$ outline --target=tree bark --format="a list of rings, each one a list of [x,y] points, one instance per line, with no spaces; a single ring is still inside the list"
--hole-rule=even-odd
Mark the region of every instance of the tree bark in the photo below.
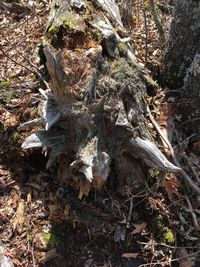
[[[182,116],[182,127],[188,135],[196,134],[195,140],[200,139],[200,129],[199,125],[200,119],[200,89],[199,85],[200,79],[200,23],[199,25],[200,17],[200,2],[195,0],[178,0],[176,5],[174,17],[172,21],[169,37],[168,44],[163,62],[163,75],[166,83],[170,89],[182,89],[182,95],[179,106],[179,110]]]
[[[53,1],[46,34],[43,52],[44,52],[47,70],[51,78],[49,84],[49,90],[40,92],[45,96],[40,109],[41,118],[39,122],[45,125],[45,130],[40,130],[28,137],[22,145],[25,149],[35,147],[48,147],[50,151],[50,158],[46,167],[50,167],[57,159],[59,163],[59,176],[77,185],[80,191],[79,198],[88,194],[90,187],[100,188],[103,183],[107,180],[108,176],[117,178],[119,183],[134,183],[138,178],[141,182],[146,179],[148,166],[155,167],[161,170],[178,172],[179,168],[170,163],[157,147],[148,129],[146,93],[146,85],[150,78],[147,71],[138,62],[126,37],[124,40],[122,36],[125,31],[122,24],[118,7],[114,0],[106,0],[86,1],[82,0],[60,1]]]

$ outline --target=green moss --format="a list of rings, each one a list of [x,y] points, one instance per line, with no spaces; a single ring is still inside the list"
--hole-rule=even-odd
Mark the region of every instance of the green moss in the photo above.
[[[75,32],[84,32],[85,30],[85,24],[83,19],[77,14],[72,13],[68,13],[66,16],[62,16],[61,18],[65,27]]]
[[[133,74],[133,70],[130,66],[125,59],[119,58],[121,59],[114,60],[111,65],[111,76],[115,78],[117,80],[121,80],[127,77],[130,77],[135,74]]]
[[[175,237],[172,230],[167,226],[162,215],[160,214],[156,216],[155,216],[153,220],[152,227],[153,225],[156,236],[156,239],[157,237],[159,241],[163,243],[170,244],[174,243],[175,239]]]
[[[55,247],[57,244],[59,240],[57,235],[55,233],[51,232],[47,232],[43,233],[43,239],[47,247]]]
[[[29,235],[28,234],[27,241],[32,242],[33,240],[33,236]]]
[[[144,80],[148,87],[149,86],[150,86],[154,88],[158,89],[159,87],[158,83],[149,76],[147,75],[142,76],[144,77]]]
[[[0,102],[2,105],[6,105],[9,104],[9,103],[13,97],[14,96],[14,92],[10,91],[4,91],[6,90],[2,91],[4,90],[0,91],[0,97],[1,95]]]
[[[43,46],[50,44],[52,40],[52,36],[50,37],[49,35],[45,35],[42,43]]]
[[[12,83],[8,80],[0,82],[0,87],[7,87]]]
[[[145,1],[143,6],[146,11],[151,11],[151,7],[150,6],[149,1]],[[158,11],[158,5],[157,1],[154,1],[155,6],[155,10]]]
[[[91,29],[91,33],[89,33],[93,36],[100,42],[104,39],[102,32],[96,29]]]
[[[175,242],[175,237],[172,231],[172,230],[167,227],[164,227],[163,229],[162,238],[164,243],[171,244]]]
[[[125,43],[123,42],[119,42],[118,46],[119,52],[121,56],[126,56],[127,54],[127,47]]]
[[[51,43],[53,39],[57,39],[57,36],[61,26],[73,32],[85,32],[85,23],[83,18],[79,15],[73,12],[64,12],[63,10],[63,12],[57,15],[49,28],[47,34],[45,35],[44,44],[46,44]]]
[[[58,31],[58,27],[54,25],[52,25],[48,30],[49,33],[56,34]]]
[[[13,141],[16,143],[18,143],[18,142],[20,139],[21,135],[16,131],[15,131],[12,136]]]
[[[143,6],[145,10],[150,11],[150,6],[148,1],[144,2],[144,5]]]

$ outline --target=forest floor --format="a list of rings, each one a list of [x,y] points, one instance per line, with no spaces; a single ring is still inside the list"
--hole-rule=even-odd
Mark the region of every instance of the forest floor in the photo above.
[[[47,159],[45,151],[38,149],[31,151],[26,151],[21,148],[22,143],[32,130],[17,130],[21,123],[36,118],[40,97],[39,88],[44,88],[37,76],[42,75],[43,68],[40,66],[39,49],[47,24],[49,9],[48,0],[41,1],[20,1],[23,7],[17,8],[12,1],[4,1],[0,8],[1,15],[0,22],[0,138],[0,267],[14,265],[3,265],[3,261],[9,260],[16,266],[86,266],[116,267],[124,266],[139,267],[168,266],[191,267],[200,249],[200,200],[183,181],[180,175],[169,175],[163,179],[162,174],[153,170],[148,180],[148,189],[136,183],[131,187],[116,188],[109,180],[101,191],[92,191],[87,198],[79,199],[77,189],[66,187],[62,179],[58,179],[55,171],[45,170]],[[199,183],[200,171],[200,160],[197,153],[200,146],[199,142],[188,148],[188,142],[177,142],[178,128],[178,115],[175,110],[176,95],[170,94],[167,89],[160,87],[157,92],[150,92],[149,103],[153,115],[162,130],[163,134],[171,135],[171,140],[178,150],[182,166],[194,182]],[[134,20],[130,30],[136,55],[144,65],[152,71],[153,78],[159,80],[159,70],[163,48],[160,44],[158,32],[154,24],[148,5],[143,6],[143,1],[135,1],[134,10]],[[172,15],[168,13],[163,13],[159,10],[166,33],[168,31]],[[152,129],[153,135],[157,136],[156,130]],[[168,152],[160,143],[162,150]],[[146,18],[147,24],[143,23]]]

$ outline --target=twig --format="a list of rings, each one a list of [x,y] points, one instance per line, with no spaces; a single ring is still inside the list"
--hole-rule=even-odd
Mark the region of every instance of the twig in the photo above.
[[[134,197],[130,198],[130,204],[129,211],[127,219],[127,223],[126,227],[129,228],[130,228],[130,224],[131,218],[133,207],[133,198]]]
[[[22,123],[17,129],[19,131],[21,131],[27,128],[30,128],[34,126],[40,126],[45,124],[45,120],[42,118],[35,118],[37,119],[33,119],[33,120]]]
[[[33,242],[31,251],[32,257],[32,261],[33,267],[37,266],[35,264],[34,248],[34,240]]]
[[[153,18],[154,21],[159,33],[160,40],[162,44],[165,44],[166,40],[165,39],[165,35],[163,27],[157,14],[156,11],[154,0],[149,0],[149,3],[151,11]]]
[[[28,67],[18,62],[12,58],[7,54],[5,52],[1,46],[0,45],[0,50],[3,54],[6,57],[17,65],[21,66],[23,68],[37,76],[38,78],[46,87],[46,89],[50,90],[50,88],[48,84],[37,70],[35,69],[31,69]],[[33,68],[33,65],[34,67],[35,68],[37,68],[31,63]]]
[[[200,178],[198,174],[192,165],[190,160],[186,154],[184,152],[183,156],[187,161],[188,164],[193,174],[196,179],[197,182],[200,183]]]
[[[159,126],[155,120],[147,104],[147,111],[150,119],[153,125],[159,134],[160,136],[167,145],[168,147],[174,162],[175,163],[177,167],[181,168],[181,172],[186,181],[188,182],[195,192],[197,192],[200,196],[200,189],[187,174],[182,168],[181,165],[178,160],[176,156],[173,148],[171,144],[168,139],[164,136]]]
[[[182,248],[187,249],[199,249],[199,248],[197,245],[196,247],[192,246],[191,247],[189,246],[173,246],[162,243],[155,243],[155,246],[161,246],[172,249],[184,249]],[[147,245],[147,243],[146,242],[142,242],[138,241],[137,243],[143,245]]]
[[[179,261],[179,260],[193,257],[197,256],[200,251],[200,250],[194,253],[192,253],[188,255],[173,259],[169,260],[172,262]],[[139,265],[139,267],[145,267],[153,265],[160,265],[160,266],[164,264],[168,264],[170,262],[168,261],[163,261],[165,262],[158,261],[156,262],[155,262],[144,264]]]
[[[29,60],[19,51],[18,50],[18,49],[13,46],[12,49],[14,49],[19,55],[20,56],[26,61],[27,61],[28,64],[33,67],[34,70],[39,73],[37,66],[36,66]],[[9,44],[9,45],[13,45],[12,44],[5,35],[3,32],[2,34],[5,39]]]
[[[191,215],[192,215],[193,223],[196,228],[200,227],[199,226],[196,215],[190,201],[188,197],[186,195],[186,199]]]
[[[148,30],[147,23],[146,12],[144,8],[141,10],[143,11],[144,19],[145,33],[145,64],[147,64],[148,56]]]

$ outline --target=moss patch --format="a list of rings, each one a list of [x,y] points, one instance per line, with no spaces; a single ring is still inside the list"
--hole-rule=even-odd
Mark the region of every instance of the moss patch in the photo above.
[[[175,239],[175,237],[172,230],[167,226],[162,215],[160,214],[156,216],[155,216],[153,220],[152,225],[154,229],[156,236],[160,242],[168,244],[170,244],[174,243]]]
[[[127,54],[127,47],[125,43],[123,42],[119,42],[118,47],[118,51],[119,49],[120,56],[126,56]]]
[[[131,77],[133,74],[133,70],[129,65],[125,59],[119,58],[121,59],[114,60],[111,65],[111,73],[112,77],[113,77],[117,80],[121,80],[127,77]]]
[[[0,82],[0,87],[7,87],[12,83],[8,80]]]
[[[56,246],[59,242],[59,238],[55,233],[51,232],[46,232],[44,233],[43,234],[43,239],[47,247],[52,247],[50,248],[55,247],[56,247]]]

